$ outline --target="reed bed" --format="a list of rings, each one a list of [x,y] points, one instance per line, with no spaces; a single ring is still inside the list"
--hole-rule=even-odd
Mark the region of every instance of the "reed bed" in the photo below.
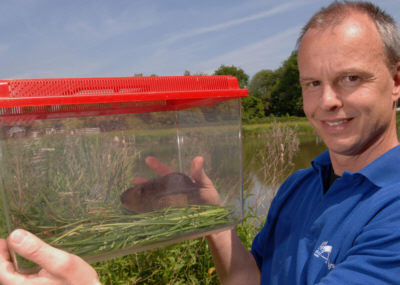
[[[53,225],[37,225],[37,220],[26,221],[26,229],[32,232],[53,246],[63,249],[80,256],[90,262],[95,262],[107,258],[124,255],[142,250],[144,246],[152,245],[156,246],[178,237],[196,234],[226,226],[234,226],[238,221],[233,218],[234,208],[211,205],[189,205],[185,207],[164,209],[141,214],[135,214],[127,210],[106,208],[99,209],[81,219],[60,222],[60,220],[54,221]],[[38,269],[37,265],[17,256],[19,267],[22,271],[34,271]]]
[[[233,227],[242,218],[241,211],[233,206],[231,202],[239,197],[240,182],[239,175],[227,176],[239,170],[238,160],[233,164],[231,158],[238,154],[226,155],[226,144],[232,144],[232,133],[234,129],[230,126],[223,126],[222,129],[214,130],[213,126],[201,128],[186,128],[178,133],[185,137],[185,147],[174,157],[177,132],[174,127],[163,131],[148,129],[143,124],[143,130],[117,129],[107,132],[94,127],[101,125],[103,117],[63,120],[33,121],[27,128],[31,132],[42,129],[37,136],[26,136],[0,139],[0,175],[2,179],[0,186],[0,192],[7,230],[3,229],[4,235],[16,228],[27,229],[52,245],[80,256],[90,262],[95,262],[201,235],[201,234],[222,228]],[[202,155],[207,162],[207,167],[218,190],[226,207],[207,205],[189,205],[179,208],[174,207],[141,214],[134,213],[123,208],[119,196],[133,184],[133,178],[140,177],[151,178],[154,173],[144,162],[145,155],[152,155],[162,159],[164,154],[167,163],[171,168],[186,170],[190,168],[191,159],[197,155]],[[36,270],[36,266],[16,255],[18,267],[23,271]],[[112,121],[119,122],[124,118],[116,115]],[[151,143],[146,141],[147,133],[152,133]],[[49,132],[47,126],[60,126]],[[220,177],[228,177],[227,180],[220,181]],[[240,145],[235,145],[234,150],[238,149]]]
[[[140,214],[134,214],[121,210],[120,212],[104,209],[104,211],[99,211],[80,220],[60,226],[45,226],[37,227],[38,235],[45,239],[53,246],[64,248],[73,253],[83,257],[99,254],[125,248],[134,247],[140,248],[140,246],[147,245],[156,242],[164,241],[187,233],[198,232],[211,229],[234,222],[231,216],[234,210],[229,208],[210,205],[190,205],[190,206],[179,208],[171,208]]]

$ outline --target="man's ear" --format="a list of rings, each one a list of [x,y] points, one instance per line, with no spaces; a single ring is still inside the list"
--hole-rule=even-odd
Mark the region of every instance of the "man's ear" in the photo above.
[[[393,90],[392,95],[393,93],[393,100],[396,101],[399,99],[400,99],[400,62],[397,62],[396,66],[395,67],[395,72],[393,77],[394,83]]]

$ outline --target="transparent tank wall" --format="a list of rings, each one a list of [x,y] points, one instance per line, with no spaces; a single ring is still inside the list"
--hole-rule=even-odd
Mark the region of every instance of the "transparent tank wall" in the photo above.
[[[242,179],[240,125],[240,99],[233,99],[211,105],[176,111],[36,120],[2,121],[0,127],[0,147],[1,197],[8,233],[17,228],[25,228],[51,244],[81,256],[89,262],[93,262],[203,235],[210,232],[232,227],[242,219]],[[199,181],[192,181],[191,162],[196,157],[203,157],[205,174],[210,178],[218,193],[219,201],[205,199]],[[162,177],[175,172],[180,173],[176,181],[160,180],[159,175],[149,165],[149,156],[163,164]],[[21,271],[31,271],[35,266],[18,257],[18,266]],[[181,188],[181,182],[190,186]]]

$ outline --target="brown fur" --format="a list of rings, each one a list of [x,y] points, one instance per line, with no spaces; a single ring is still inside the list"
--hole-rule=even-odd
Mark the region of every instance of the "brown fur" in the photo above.
[[[170,207],[179,207],[194,204],[203,204],[200,198],[199,189],[195,183],[187,176],[181,173],[172,173],[162,177],[156,178],[128,189],[121,194],[121,203],[128,209],[140,213],[148,212],[159,209]]]

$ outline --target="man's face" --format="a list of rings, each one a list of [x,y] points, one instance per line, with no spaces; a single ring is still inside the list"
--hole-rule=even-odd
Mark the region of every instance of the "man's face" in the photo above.
[[[303,106],[307,118],[333,154],[349,156],[356,156],[376,147],[383,153],[398,143],[395,128],[394,103],[398,97],[398,89],[394,75],[387,66],[380,37],[374,25],[365,15],[355,14],[334,28],[318,29],[310,29],[305,35],[300,46],[298,58],[300,77],[303,93]]]

